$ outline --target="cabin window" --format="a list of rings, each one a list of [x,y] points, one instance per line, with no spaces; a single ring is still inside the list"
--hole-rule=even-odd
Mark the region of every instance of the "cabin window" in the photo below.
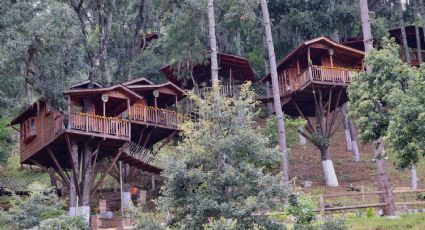
[[[36,135],[36,125],[35,118],[33,117],[27,120],[22,124],[21,137],[24,141],[28,141],[35,137]]]

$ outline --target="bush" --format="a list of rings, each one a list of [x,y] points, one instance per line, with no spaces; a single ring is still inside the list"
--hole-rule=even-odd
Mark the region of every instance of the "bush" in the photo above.
[[[0,210],[0,224],[3,228],[1,229],[28,229],[41,230],[62,229],[71,230],[88,229],[88,227],[81,218],[73,218],[67,217],[62,205],[60,201],[53,190],[37,183],[35,183],[29,186],[31,193],[29,197],[14,197],[15,202],[12,202],[12,206],[8,211]]]
[[[340,219],[336,220],[331,220],[327,221],[322,225],[320,229],[323,230],[344,230],[348,229],[346,225],[344,220]]]
[[[375,210],[372,208],[367,208],[366,213],[366,217],[369,218],[375,217]]]
[[[316,214],[314,211],[314,207],[315,205],[313,200],[311,196],[301,194],[300,196],[292,195],[289,198],[289,203],[290,205],[288,211],[291,214],[296,218],[296,225],[303,226],[307,228],[307,225],[311,224],[316,218]]]

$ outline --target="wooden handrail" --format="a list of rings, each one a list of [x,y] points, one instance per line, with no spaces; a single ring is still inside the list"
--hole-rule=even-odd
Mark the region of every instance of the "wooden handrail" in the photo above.
[[[328,82],[339,83],[350,83],[352,75],[355,73],[361,72],[361,69],[347,68],[333,67],[319,66],[313,65],[311,66],[312,74],[312,79],[316,81]]]
[[[146,106],[135,105],[130,108],[128,115],[131,120],[139,121],[156,124],[175,127],[184,122],[188,117],[175,111]]]
[[[88,132],[98,133],[108,135],[128,137],[130,136],[130,122],[126,120],[121,119],[114,117],[108,117],[82,113],[78,114],[74,113],[70,115],[70,129],[78,130]]]

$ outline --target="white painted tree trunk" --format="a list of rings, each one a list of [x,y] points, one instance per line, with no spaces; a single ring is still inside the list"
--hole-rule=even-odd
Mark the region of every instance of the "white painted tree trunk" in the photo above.
[[[322,160],[322,164],[325,178],[326,182],[326,185],[329,187],[338,187],[339,185],[335,171],[332,160]]]
[[[90,206],[82,206],[78,208],[78,213],[77,215],[81,217],[86,223],[89,223],[90,219]]]
[[[411,170],[411,181],[412,179],[411,183],[412,181],[411,188],[413,189],[417,189],[417,180],[416,165],[412,165]]]
[[[305,137],[303,135],[299,134],[299,144],[301,145],[305,145],[307,141]],[[301,131],[303,131],[303,126],[300,126],[299,129]]]
[[[280,167],[282,174],[282,178],[285,183],[289,182],[288,167],[288,163],[287,148],[285,128],[284,121],[284,115],[282,109],[279,87],[277,68],[276,60],[273,41],[271,29],[269,13],[266,0],[260,0],[261,5],[264,27],[269,60],[272,85],[273,100],[275,109],[276,117],[278,128],[279,141],[279,145],[281,153],[281,163]]]

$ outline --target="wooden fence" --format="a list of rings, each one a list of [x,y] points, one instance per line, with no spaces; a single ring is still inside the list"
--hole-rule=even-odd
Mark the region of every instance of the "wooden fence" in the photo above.
[[[323,194],[319,195],[319,208],[314,211],[320,212],[323,219],[326,212],[339,211],[357,209],[378,208],[382,208],[388,205],[388,203],[383,203],[379,202],[379,197],[382,195],[386,196],[386,191],[373,191],[369,192],[346,193],[342,194]],[[418,200],[417,196],[415,201],[406,201],[406,194],[417,194],[425,192],[425,189],[417,189],[415,190],[409,189],[407,190],[392,190],[394,200],[394,204],[397,209],[402,206],[413,205],[425,205],[425,200]],[[348,205],[344,206],[340,203],[332,204],[326,203],[326,200],[333,199],[343,198],[346,197],[361,197],[361,203],[352,205]],[[365,197],[370,197],[375,195],[375,199],[378,200],[377,202],[370,202],[371,199]],[[402,195],[404,197],[398,197],[398,195]]]

